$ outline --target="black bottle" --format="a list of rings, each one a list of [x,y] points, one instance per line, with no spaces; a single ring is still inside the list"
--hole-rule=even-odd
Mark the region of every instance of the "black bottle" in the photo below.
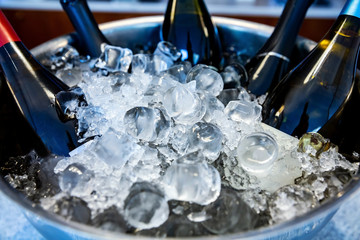
[[[79,45],[81,52],[95,58],[100,56],[101,52],[101,44],[103,43],[110,44],[106,38],[102,33],[98,26],[94,17],[90,10],[86,0],[60,0],[61,5],[68,16],[74,27],[76,31],[79,38]]]
[[[36,134],[41,139],[42,145],[41,154],[53,153],[59,155],[68,156],[70,151],[79,145],[77,139],[74,121],[70,121],[64,122],[60,120],[55,103],[55,95],[61,91],[67,91],[69,87],[53,75],[38,62],[20,40],[3,13],[0,10],[0,64],[4,77],[18,108]]]
[[[360,120],[359,116],[358,111],[360,104],[360,72],[358,71],[354,86],[351,93],[338,110],[322,128],[317,132],[326,138],[330,139],[331,142],[335,144],[339,147],[339,152],[343,154],[348,160],[355,161],[360,161],[360,126],[359,124]]]
[[[315,0],[288,0],[277,24],[272,34],[263,46],[254,57],[249,60],[245,66],[248,73],[248,80],[244,86],[252,93],[257,96],[263,95],[267,92],[272,90],[275,86],[288,71],[289,59],[296,41],[297,36],[308,9]]]
[[[329,121],[347,99],[353,88],[358,56],[360,40],[360,5],[357,1],[349,0],[346,4],[341,13],[329,31],[305,59],[286,76],[281,81],[267,97],[263,106],[263,118],[264,122],[287,133],[298,137],[307,132],[317,132]]]
[[[219,67],[222,59],[222,53],[220,39],[216,27],[213,23],[210,15],[203,0],[169,0],[162,28],[162,39],[172,43],[182,52],[182,60],[191,62],[194,65],[200,63]]]

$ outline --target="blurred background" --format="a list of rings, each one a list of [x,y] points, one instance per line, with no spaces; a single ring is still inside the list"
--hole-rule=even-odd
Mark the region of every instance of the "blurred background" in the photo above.
[[[58,36],[74,31],[73,27],[62,9],[58,0],[0,0],[0,7],[11,23],[26,46],[30,49],[46,41]],[[224,16],[252,21],[274,26],[276,24],[286,0],[205,0],[209,11],[214,16]],[[127,18],[134,17],[164,14],[168,0],[88,0],[90,8],[93,12],[98,23],[100,23]],[[309,10],[305,21],[300,32],[300,35],[318,42],[330,27],[340,12],[345,0],[317,0]]]

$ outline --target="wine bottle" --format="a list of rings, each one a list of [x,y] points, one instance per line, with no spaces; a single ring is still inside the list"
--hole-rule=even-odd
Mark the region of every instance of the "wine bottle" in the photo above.
[[[48,153],[53,153],[58,155],[67,156],[71,150],[78,146],[78,144],[74,121],[63,122],[59,119],[57,111],[55,107],[55,94],[61,91],[66,91],[69,87],[54,76],[38,62],[24,45],[6,18],[2,11],[0,11],[0,64],[6,83],[10,90],[22,115],[23,115],[34,131],[42,141],[41,154]]]
[[[216,26],[213,23],[203,0],[169,0],[166,11],[162,28],[162,40],[171,42],[182,52],[182,60],[191,62],[194,65],[200,63],[219,67],[222,59],[222,53],[220,40]]]
[[[99,57],[101,53],[101,44],[104,43],[109,44],[109,42],[103,34],[99,28],[93,15],[90,10],[86,0],[60,0],[61,5],[68,16],[74,27],[77,33],[79,40],[79,46],[81,52],[88,55],[92,57]]]
[[[281,15],[276,27],[271,35],[257,54],[248,61],[245,66],[248,73],[248,80],[244,86],[249,91],[255,95],[258,96],[262,95],[271,90],[281,79],[287,72],[291,54],[295,44],[297,36],[308,9],[315,0],[288,0]]]
[[[349,95],[335,114],[324,125],[318,132],[319,133],[326,138],[330,139],[331,142],[335,144],[339,147],[339,152],[343,154],[348,160],[360,162],[360,138],[357,136],[360,136],[360,126],[359,124],[360,120],[358,112],[359,107],[360,103],[360,71],[357,70],[354,87]]]
[[[354,85],[355,74],[359,50],[360,38],[360,4],[358,0],[348,0],[336,21],[324,37],[301,63],[293,69],[290,73],[286,75],[267,97],[263,105],[263,118],[264,122],[287,133],[298,137],[307,132],[317,132],[334,115],[349,96]]]

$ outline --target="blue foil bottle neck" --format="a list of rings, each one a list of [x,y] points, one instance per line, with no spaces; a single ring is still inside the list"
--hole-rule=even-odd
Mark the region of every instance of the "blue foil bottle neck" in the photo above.
[[[360,18],[360,0],[348,0],[342,10],[340,14],[341,15],[349,15],[354,16]]]

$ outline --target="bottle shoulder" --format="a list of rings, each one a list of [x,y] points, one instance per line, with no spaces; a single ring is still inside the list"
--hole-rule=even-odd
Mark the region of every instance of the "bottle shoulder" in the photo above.
[[[60,91],[65,91],[70,88],[64,83],[56,77],[46,68],[40,63],[38,61],[24,45],[22,42],[12,42],[7,44],[0,48],[1,62],[2,67],[5,74],[10,72],[14,72],[14,78],[18,79],[25,84],[25,79],[32,79],[28,81],[32,81],[35,82],[47,91],[55,94]],[[21,78],[25,78],[22,81]]]

